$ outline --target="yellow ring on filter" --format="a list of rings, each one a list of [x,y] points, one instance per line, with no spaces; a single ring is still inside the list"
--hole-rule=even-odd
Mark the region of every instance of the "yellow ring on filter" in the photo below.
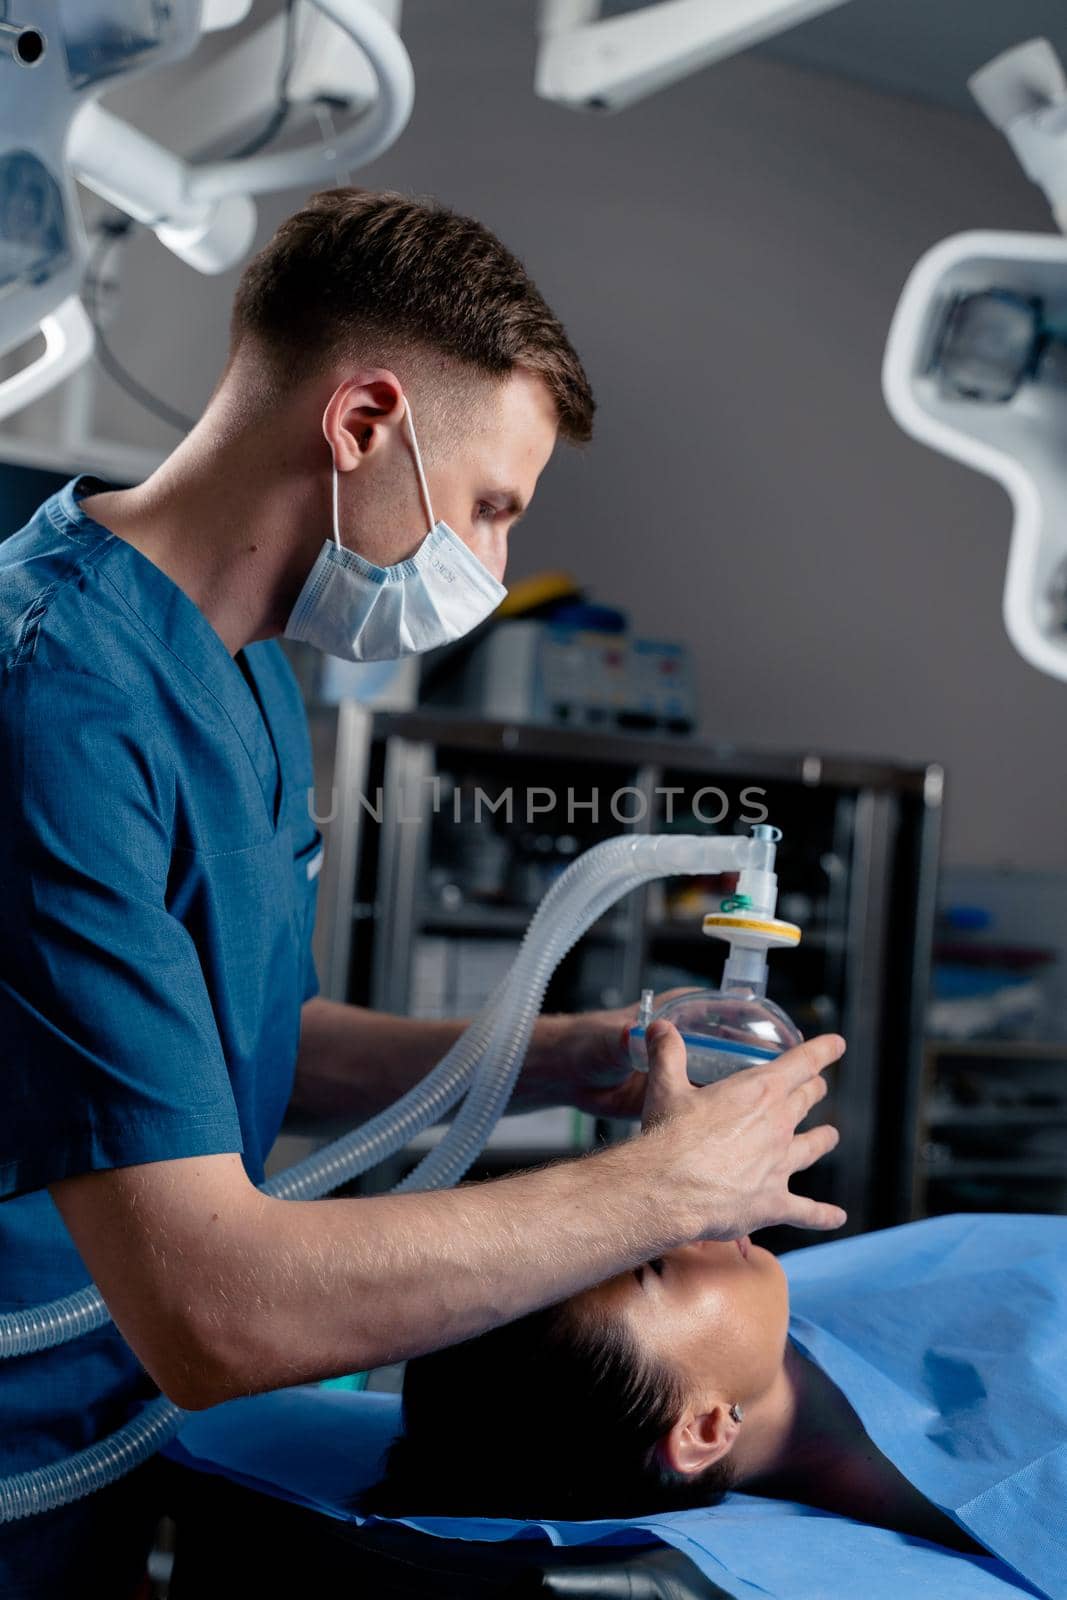
[[[705,933],[718,934],[720,930],[736,929],[766,935],[785,945],[797,945],[801,941],[802,931],[797,925],[778,919],[759,919],[740,916],[733,913],[710,913],[704,916],[702,926]]]

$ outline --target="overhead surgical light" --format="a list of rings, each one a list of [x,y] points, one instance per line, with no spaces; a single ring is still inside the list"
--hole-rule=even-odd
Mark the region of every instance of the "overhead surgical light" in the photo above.
[[[883,388],[888,408],[901,427],[915,438],[999,481],[1012,499],[1014,518],[1003,600],[1004,625],[1017,651],[1036,668],[1067,682],[1067,239],[1057,236],[974,231],[950,238],[931,249],[911,272],[893,318],[884,359]],[[1005,133],[1028,175],[1044,189],[1060,227],[1067,223],[1067,82],[1051,45],[1037,39],[996,58],[970,80],[971,91],[992,122]]]
[[[100,105],[101,96],[118,84],[191,56],[203,34],[231,28],[249,16],[250,0],[0,0],[0,421],[44,395],[84,363],[100,327],[82,309],[90,255],[75,186],[78,181],[155,234],[169,250],[201,273],[217,273],[237,264],[250,247],[257,221],[253,196],[272,190],[329,183],[367,163],[396,140],[410,113],[414,93],[410,62],[393,26],[400,0],[287,0],[283,10],[185,81],[178,109],[164,97],[152,112],[152,138]],[[721,58],[841,4],[846,0],[679,0],[635,5],[632,0],[544,0],[536,87],[543,96],[579,108],[620,109]],[[143,450],[91,435],[92,385],[86,376],[66,398],[58,426],[49,418],[39,439],[34,422],[5,437],[3,450],[17,459],[45,459],[56,444],[68,468],[83,460],[123,476],[141,475]],[[282,117],[291,131],[294,107],[316,112],[320,137],[302,148],[265,151],[262,137],[241,137],[262,122],[278,59],[293,42]],[[256,147],[237,159],[200,161],[174,153],[195,128],[205,150]],[[338,110],[354,119],[336,134],[332,119]],[[172,422],[178,414],[161,403],[152,408]],[[44,349],[22,350],[40,332]]]
[[[218,273],[239,262],[252,242],[257,217],[252,196],[276,190],[327,183],[379,156],[399,136],[410,116],[414,93],[411,62],[396,32],[372,0],[300,0],[313,6],[363,53],[374,80],[362,113],[347,127],[294,149],[252,155],[245,159],[189,162],[100,106],[100,96],[121,80],[185,58],[193,52],[203,32],[231,27],[248,13],[251,0],[171,0],[164,6],[149,0],[34,0],[32,24],[7,15],[0,24],[0,358],[10,355],[42,332],[45,350],[0,381],[0,418],[9,415],[60,382],[86,359],[92,347],[92,331],[79,297],[89,257],[74,180],[152,229],[167,248],[201,272]]]
[[[540,23],[541,41],[536,72],[536,91],[541,97],[576,109],[618,111],[719,60],[742,51],[775,34],[844,4],[847,0],[661,0],[654,4],[615,6],[614,14],[602,16],[602,0],[542,0]]]

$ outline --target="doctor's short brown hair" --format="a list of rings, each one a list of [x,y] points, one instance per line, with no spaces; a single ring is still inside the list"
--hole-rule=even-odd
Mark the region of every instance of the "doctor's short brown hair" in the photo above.
[[[584,369],[564,329],[516,257],[483,225],[432,200],[347,186],[321,192],[287,220],[244,270],[237,289],[231,324],[230,358],[248,338],[259,346],[280,376],[303,378],[350,350],[371,356],[374,350],[426,349],[500,380],[519,367],[540,376],[555,401],[561,435],[575,443],[590,439],[595,404]]]

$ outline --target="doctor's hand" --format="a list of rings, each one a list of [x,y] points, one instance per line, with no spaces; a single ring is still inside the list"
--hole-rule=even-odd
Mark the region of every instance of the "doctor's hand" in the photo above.
[[[637,1022],[637,1003],[625,1007],[541,1018],[520,1084],[523,1090],[541,1103],[570,1105],[595,1117],[639,1119],[641,1115],[648,1081],[646,1073],[633,1070],[629,1050],[629,1030]],[[654,1004],[657,1009],[676,995],[691,992],[691,985],[656,995]]]
[[[839,1137],[836,1128],[823,1123],[798,1134],[797,1128],[828,1091],[823,1072],[845,1052],[845,1041],[837,1035],[823,1035],[789,1050],[770,1063],[743,1070],[706,1087],[693,1086],[687,1077],[685,1044],[673,1024],[657,1021],[648,1032],[649,1072],[642,1131],[650,1141],[659,1141],[667,1166],[666,1181],[690,1190],[695,1208],[693,1237],[732,1238],[778,1223],[825,1230],[841,1226],[848,1218],[841,1208],[791,1193],[790,1177],[808,1168],[836,1147]]]

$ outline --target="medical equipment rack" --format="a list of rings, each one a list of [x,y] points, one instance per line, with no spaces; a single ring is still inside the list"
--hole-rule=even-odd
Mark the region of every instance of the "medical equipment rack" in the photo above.
[[[778,862],[782,912],[805,926],[801,948],[772,958],[770,990],[806,1033],[838,1029],[850,1040],[846,1061],[831,1074],[832,1093],[816,1115],[838,1124],[841,1147],[809,1176],[808,1191],[846,1206],[853,1231],[903,1221],[911,1211],[923,1067],[923,1038],[944,782],[941,768],[738,748],[724,743],[494,722],[432,711],[382,712],[344,701],[309,708],[316,778],[313,808],[326,842],[314,946],[323,995],[406,1015],[464,1014],[482,1001],[513,953],[539,898],[570,855],[623,830],[742,831],[758,804],[785,833]],[[548,1010],[594,1008],[636,999],[642,985],[717,982],[721,956],[699,928],[717,890],[709,883],[703,908],[674,880],[631,895],[580,942],[549,992]],[[475,1172],[504,1171],[623,1135],[623,1127],[564,1112],[506,1119]],[[415,1156],[392,1165],[380,1185],[399,1177]]]
[[[913,1180],[912,1215],[916,1217],[955,1212],[1067,1212],[1067,1041],[1004,1038],[963,1040],[927,1039],[924,1054],[924,1076]]]

